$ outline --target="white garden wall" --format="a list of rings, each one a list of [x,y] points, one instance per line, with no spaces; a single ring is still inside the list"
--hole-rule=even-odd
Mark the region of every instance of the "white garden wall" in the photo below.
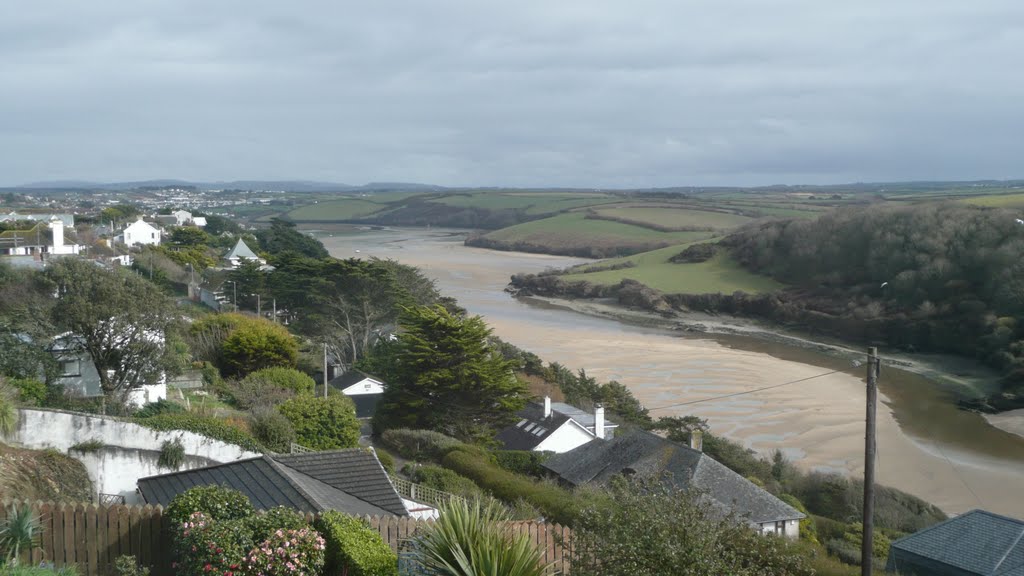
[[[116,494],[124,496],[127,503],[141,503],[135,489],[138,478],[171,472],[156,465],[163,442],[176,439],[183,445],[186,457],[182,470],[258,456],[237,446],[185,431],[158,432],[134,423],[111,417],[54,410],[21,409],[16,431],[8,440],[25,448],[37,449],[52,448],[68,454],[83,462],[98,494]],[[72,445],[97,439],[105,445],[104,449],[87,453],[69,450]]]

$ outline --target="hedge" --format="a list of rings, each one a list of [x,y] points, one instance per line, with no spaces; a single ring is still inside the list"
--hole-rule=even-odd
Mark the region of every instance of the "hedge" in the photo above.
[[[382,443],[404,458],[417,460],[426,459],[440,462],[448,452],[463,445],[461,441],[437,432],[426,430],[398,429],[391,429],[384,432],[381,437]]]
[[[545,469],[541,465],[555,453],[551,452],[541,452],[518,450],[497,450],[492,452],[496,463],[504,469],[520,474],[537,477],[543,477]]]
[[[193,432],[213,439],[236,445],[246,450],[254,452],[262,452],[263,448],[250,434],[213,417],[202,416],[192,413],[186,412],[182,413],[165,413],[146,418],[138,418],[133,421],[139,424],[157,431],[173,431],[177,430]]]
[[[363,521],[335,511],[325,511],[315,522],[315,528],[325,539],[326,551],[325,575],[330,576],[344,575],[349,576],[398,576],[397,556],[383,540],[378,532],[374,531]]]
[[[479,486],[489,491],[495,496],[511,504],[515,504],[520,498],[540,509],[548,519],[558,523],[571,525],[578,514],[578,504],[572,493],[555,485],[539,483],[527,477],[508,471],[481,457],[477,451],[459,448],[450,452],[443,459],[444,466],[472,480]]]
[[[239,520],[251,516],[255,511],[247,496],[236,490],[215,485],[193,487],[175,496],[166,509],[163,516],[172,527],[180,526],[196,512],[202,512],[215,521]]]
[[[438,466],[421,466],[412,469],[410,476],[413,481],[419,484],[466,498],[473,499],[481,497],[483,493],[479,487],[470,479],[463,476],[452,470]]]

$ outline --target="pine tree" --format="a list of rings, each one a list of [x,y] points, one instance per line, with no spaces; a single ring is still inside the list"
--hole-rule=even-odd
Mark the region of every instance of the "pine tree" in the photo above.
[[[436,430],[466,440],[482,437],[511,421],[514,413],[524,405],[526,388],[513,374],[514,363],[503,358],[488,342],[491,331],[479,316],[465,317],[454,315],[438,304],[432,307],[405,308],[399,320],[400,333],[394,345],[382,347],[388,358],[377,358],[374,364],[382,368],[387,387],[374,419],[375,430],[400,427]]]

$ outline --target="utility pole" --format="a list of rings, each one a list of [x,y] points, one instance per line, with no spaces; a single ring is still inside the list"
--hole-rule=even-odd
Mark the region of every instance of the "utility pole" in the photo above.
[[[876,347],[870,347],[868,351],[867,372],[867,384],[865,454],[864,489],[862,542],[862,576],[871,576],[872,572],[873,544],[873,521],[876,445],[876,415],[877,393],[877,379],[879,371],[879,361]]]
[[[327,345],[326,341],[323,345],[324,354],[323,359],[323,375],[324,397],[326,399],[328,395],[328,368]]]
[[[236,281],[232,281],[233,287],[233,300],[234,310],[237,314],[238,311],[237,298],[237,283]]]
[[[262,317],[261,308],[261,296],[258,292],[257,295],[257,312],[258,316]]]
[[[277,323],[276,301],[274,297],[273,302],[273,323]]]

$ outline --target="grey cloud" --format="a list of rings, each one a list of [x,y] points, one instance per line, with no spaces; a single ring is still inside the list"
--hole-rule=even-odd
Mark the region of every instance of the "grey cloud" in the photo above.
[[[0,152],[0,183],[67,178],[109,180],[172,177],[197,179],[310,178],[344,181],[405,180],[454,185],[650,186],[940,178],[1020,177],[1023,81],[1017,71],[1024,48],[1024,6],[1014,0],[920,0],[838,3],[809,0],[661,1],[401,1],[372,3],[300,2],[55,0],[10,2],[0,7]]]

